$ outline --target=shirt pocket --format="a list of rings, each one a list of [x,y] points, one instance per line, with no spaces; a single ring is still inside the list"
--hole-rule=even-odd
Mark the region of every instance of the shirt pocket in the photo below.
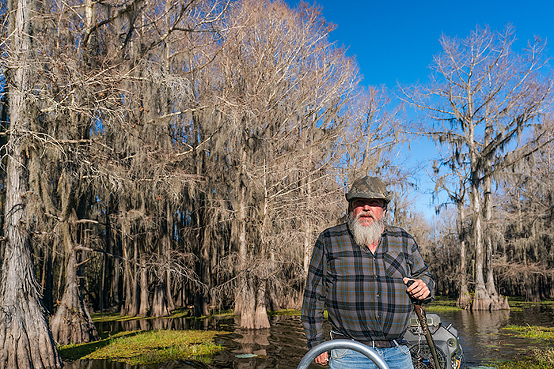
[[[384,261],[385,269],[387,275],[392,278],[401,279],[408,276],[407,270],[407,263],[405,258],[405,254],[401,252],[387,252],[384,257]]]

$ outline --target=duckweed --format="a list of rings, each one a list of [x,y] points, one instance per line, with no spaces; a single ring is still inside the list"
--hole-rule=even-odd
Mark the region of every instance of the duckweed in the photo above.
[[[530,326],[531,325],[524,326],[519,326],[511,325],[502,329],[514,331],[521,336],[527,338],[537,339],[544,340],[554,340],[554,327]]]
[[[211,356],[224,348],[213,343],[213,338],[220,333],[212,331],[195,331],[189,330],[185,331],[159,330],[160,331],[134,332],[123,332],[103,340],[88,344],[64,346],[59,348],[60,354],[64,360],[88,359],[105,359],[122,362],[132,365],[146,365],[181,359],[192,359],[207,362]]]
[[[497,368],[502,369],[550,369],[554,367],[554,348],[547,348],[545,349],[534,349],[529,356],[517,361],[511,361],[496,365]]]

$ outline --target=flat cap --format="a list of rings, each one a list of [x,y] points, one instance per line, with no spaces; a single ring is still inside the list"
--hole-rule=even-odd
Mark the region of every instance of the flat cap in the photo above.
[[[365,176],[354,181],[349,192],[344,196],[346,196],[346,200],[350,202],[351,200],[356,198],[377,199],[384,199],[388,204],[391,200],[392,194],[388,191],[384,182],[380,178],[376,177],[369,176]]]

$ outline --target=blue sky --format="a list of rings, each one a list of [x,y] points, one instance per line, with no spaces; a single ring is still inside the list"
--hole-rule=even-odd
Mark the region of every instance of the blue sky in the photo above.
[[[356,57],[366,84],[376,86],[384,84],[391,88],[395,87],[396,83],[407,84],[426,81],[433,55],[440,51],[439,38],[442,34],[464,38],[478,25],[483,26],[487,25],[494,30],[502,30],[509,22],[514,26],[518,40],[516,46],[525,46],[527,40],[537,35],[554,42],[554,0],[505,1],[473,0],[456,1],[448,0],[437,1],[379,0],[318,0],[314,2],[321,6],[324,18],[338,27],[331,35],[331,39],[349,48],[348,54]],[[286,0],[292,6],[298,5],[299,1]]]
[[[433,56],[441,51],[439,39],[442,34],[453,37],[465,38],[478,26],[488,26],[493,30],[502,30],[510,23],[515,29],[517,40],[514,46],[516,50],[526,46],[527,42],[537,36],[548,40],[547,53],[552,55],[554,50],[554,0],[530,0],[526,1],[512,0],[469,0],[461,1],[443,0],[419,1],[397,0],[316,0],[315,3],[322,7],[323,18],[337,26],[331,35],[331,40],[348,48],[348,55],[356,58],[361,73],[364,77],[363,84],[370,86],[385,86],[390,89],[395,89],[398,84],[404,85],[427,81]],[[417,207],[430,219],[433,212],[430,196],[424,193],[430,191],[432,185],[425,172],[421,172],[420,179],[421,192]],[[420,143],[426,147],[411,153],[413,157],[427,163],[430,170],[433,155],[433,144]],[[295,7],[301,1],[285,0],[290,6]]]

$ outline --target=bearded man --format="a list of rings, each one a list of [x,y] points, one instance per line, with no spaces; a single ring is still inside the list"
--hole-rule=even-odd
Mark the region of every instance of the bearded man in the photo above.
[[[367,176],[356,180],[347,195],[349,217],[348,222],[327,229],[320,234],[314,248],[308,272],[303,301],[302,316],[309,349],[325,341],[324,326],[324,308],[328,313],[328,318],[331,328],[330,339],[352,339],[373,347],[392,369],[402,369],[413,368],[410,352],[403,336],[409,326],[409,320],[413,307],[410,297],[421,300],[432,297],[434,282],[421,255],[417,244],[411,235],[401,228],[386,225],[384,219],[391,196],[384,183],[380,178]],[[373,361],[362,354],[349,349],[333,349],[329,355],[326,351],[315,359],[316,363],[324,365],[329,363],[331,369],[354,368],[377,368]],[[415,281],[408,287],[408,281]]]

